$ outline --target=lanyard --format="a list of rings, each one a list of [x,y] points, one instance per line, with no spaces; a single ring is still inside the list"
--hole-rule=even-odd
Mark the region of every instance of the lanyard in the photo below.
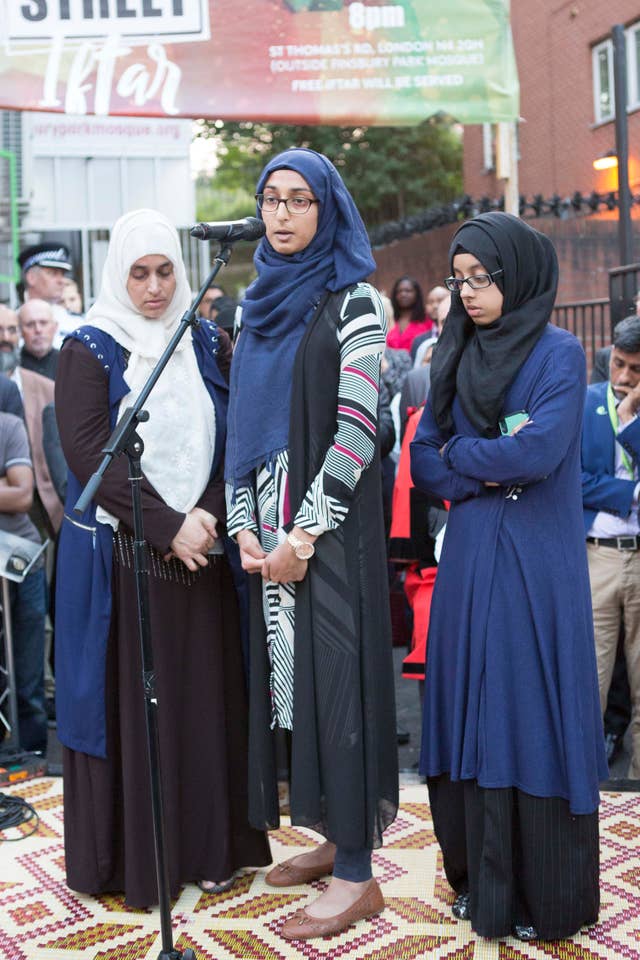
[[[619,423],[615,399],[611,383],[609,383],[607,389],[607,402],[609,417],[617,443],[618,423]],[[633,465],[625,451],[620,444],[623,464],[629,475],[632,480],[634,479],[634,472]]]

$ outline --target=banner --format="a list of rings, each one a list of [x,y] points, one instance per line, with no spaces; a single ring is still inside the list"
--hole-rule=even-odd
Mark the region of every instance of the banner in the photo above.
[[[409,0],[354,2],[347,0],[0,0],[0,107],[82,114],[159,116],[327,124],[411,124],[443,111],[465,124],[516,120],[519,110],[519,90],[509,22],[508,0]]]

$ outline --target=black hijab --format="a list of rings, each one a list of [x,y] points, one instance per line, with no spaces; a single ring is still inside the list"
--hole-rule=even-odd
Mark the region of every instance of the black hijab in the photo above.
[[[498,423],[506,392],[548,324],[555,299],[558,280],[558,265],[555,250],[549,239],[513,215],[498,212],[483,214],[463,224],[454,235],[449,252],[451,272],[455,253],[472,253],[490,273],[500,269],[504,271],[494,279],[504,296],[503,314],[488,326],[476,326],[466,312],[459,293],[453,293],[450,313],[432,356],[430,400],[436,421],[442,430],[449,432],[453,429],[451,407],[456,393],[466,416],[483,437],[492,437],[498,434]]]

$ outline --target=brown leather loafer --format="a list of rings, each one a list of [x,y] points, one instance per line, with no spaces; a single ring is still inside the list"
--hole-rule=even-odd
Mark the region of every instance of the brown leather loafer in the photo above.
[[[368,883],[361,896],[353,905],[340,914],[324,918],[311,916],[304,908],[297,910],[283,925],[281,933],[284,938],[290,940],[317,938],[340,933],[359,920],[371,917],[382,912],[385,905],[382,893],[376,880],[372,878]]]
[[[306,867],[298,865],[293,862],[294,858],[285,861],[273,868],[265,877],[265,882],[269,885],[276,887],[284,887],[303,884],[319,879],[332,873],[334,857],[330,859],[311,867]]]

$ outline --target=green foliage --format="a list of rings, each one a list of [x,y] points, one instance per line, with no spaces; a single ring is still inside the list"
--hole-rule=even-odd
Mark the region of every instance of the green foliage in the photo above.
[[[228,188],[220,184],[217,176],[213,178],[199,177],[196,183],[197,220],[208,221],[229,220],[240,219],[255,212],[255,202],[253,193],[241,187]]]
[[[406,127],[339,127],[296,125],[283,125],[249,122],[200,121],[200,137],[215,138],[220,164],[209,184],[210,216],[204,217],[199,203],[198,210],[203,219],[224,219],[245,215],[253,209],[253,195],[259,174],[270,157],[292,146],[305,146],[327,155],[338,168],[368,227],[407,216],[432,205],[449,202],[462,193],[462,148],[459,130],[449,118],[433,117],[418,126]],[[204,185],[199,196],[204,199]]]

